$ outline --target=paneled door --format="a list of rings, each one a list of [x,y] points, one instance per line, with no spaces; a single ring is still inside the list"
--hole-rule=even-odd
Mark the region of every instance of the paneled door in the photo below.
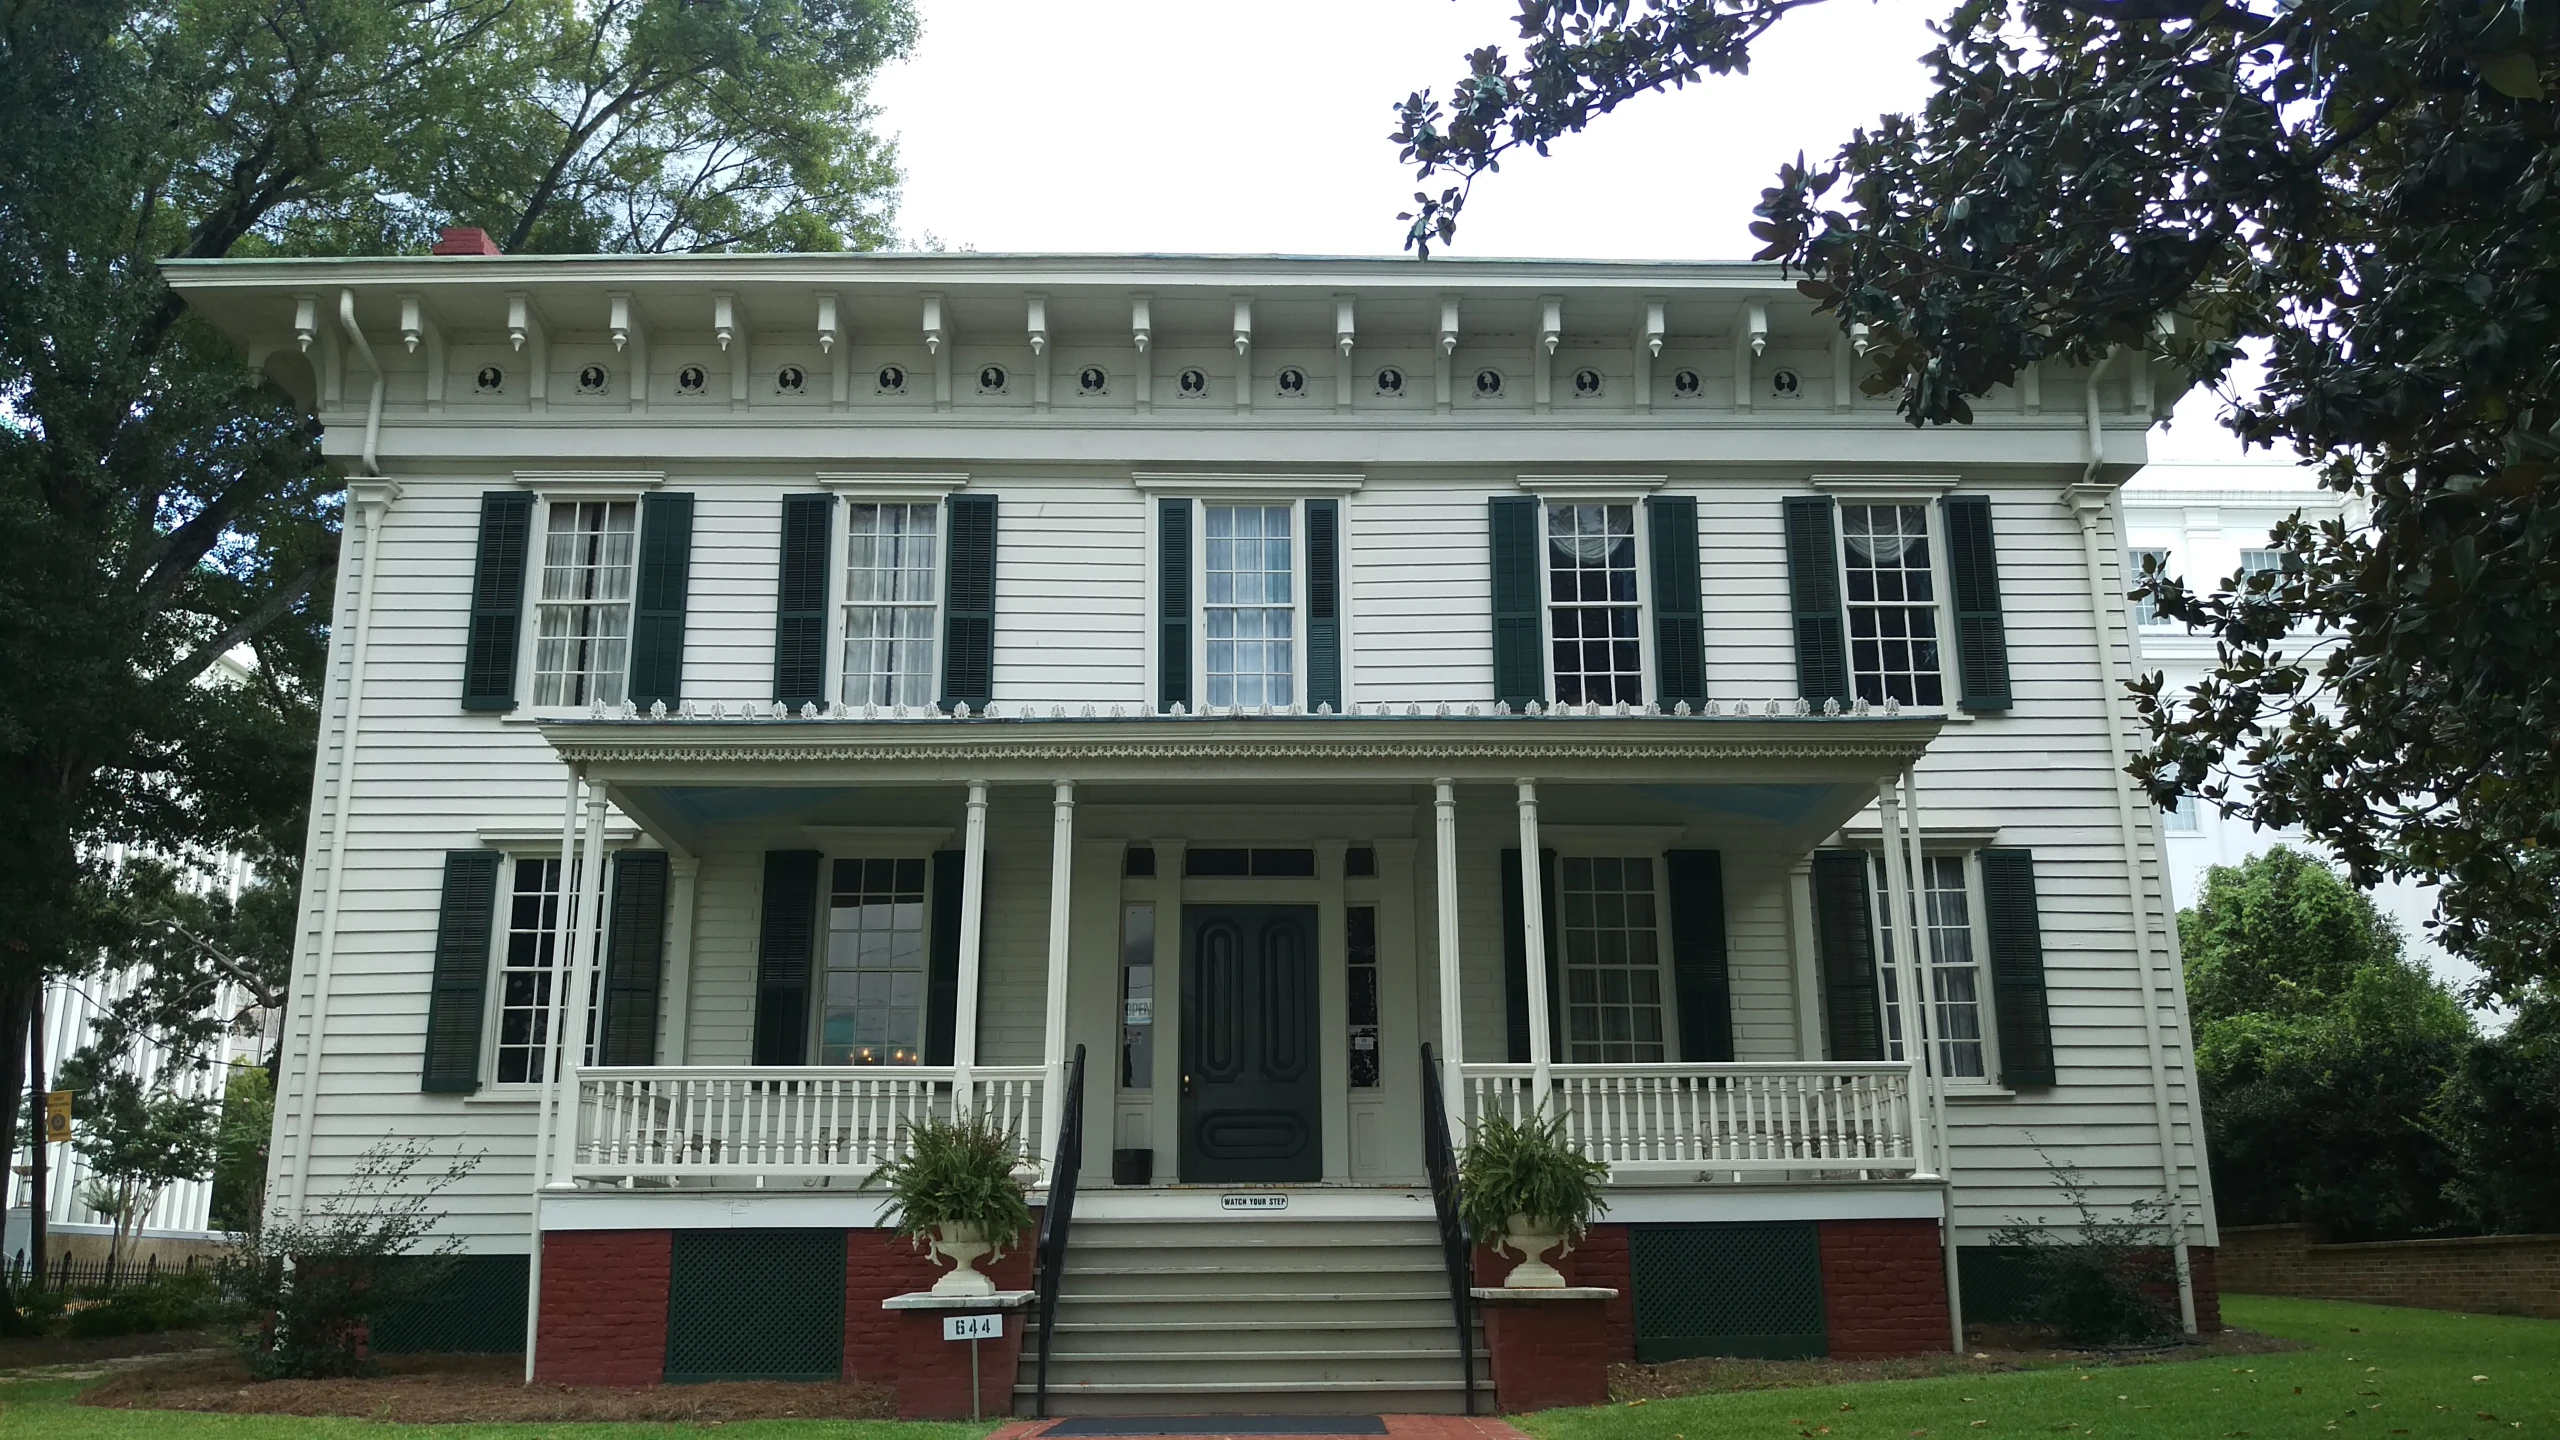
[[[1264,1183],[1323,1179],[1315,906],[1193,906],[1184,907],[1180,1176],[1185,1183]]]

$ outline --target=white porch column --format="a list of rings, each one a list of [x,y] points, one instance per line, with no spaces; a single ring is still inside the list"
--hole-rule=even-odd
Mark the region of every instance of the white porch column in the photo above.
[[[1073,867],[1075,783],[1059,780],[1053,790],[1053,849],[1049,917],[1041,1136],[1039,1155],[1052,1166],[1066,1102],[1069,955]]]
[[[578,1127],[578,1078],[584,1062],[589,1016],[595,991],[595,973],[601,958],[605,914],[604,833],[607,805],[606,787],[600,782],[589,785],[586,800],[586,828],[578,870],[579,888],[574,953],[569,959],[567,1008],[555,1030],[559,1050],[554,1089],[558,1111],[552,1138],[554,1147],[553,1187],[570,1186]]]
[[[973,1071],[976,1060],[984,878],[983,867],[988,784],[977,780],[968,785],[965,822],[962,897],[959,927],[953,1059],[953,1105],[955,1116],[973,1107]]]
[[[1524,778],[1517,781],[1526,980],[1530,1047],[1536,1112],[1543,1114],[1551,1102],[1552,1060],[1550,1041],[1550,999],[1547,988],[1547,960],[1544,937],[1544,904],[1536,781]]]
[[[1942,1262],[1945,1275],[1954,1354],[1964,1352],[1964,1325],[1955,1224],[1953,1145],[1947,1122],[1945,1059],[1936,1032],[1940,1018],[1935,1015],[1934,955],[1929,948],[1929,886],[1914,767],[1906,768],[1900,778],[1904,801],[1914,926],[1914,954],[1928,1002],[1922,1009],[1921,1037],[1932,1062],[1928,1067],[1928,1096],[1942,1182]]]
[[[532,1383],[536,1356],[542,1272],[542,1193],[544,1173],[551,1151],[552,1106],[547,1090],[538,1104],[537,1138],[528,1166],[531,1193],[529,1251],[529,1275],[526,1322],[525,1383]],[[554,969],[572,951],[574,900],[569,890],[576,849],[583,776],[574,765],[568,767],[560,840],[560,869],[552,939]],[[557,1070],[561,985],[555,982],[543,1019],[547,1078]]]
[[[1897,1000],[1894,1031],[1912,1072],[1911,1099],[1915,1157],[1915,1179],[1938,1180],[1927,1098],[1926,1048],[1920,1040],[1914,1014],[1919,992],[1913,951],[1910,894],[1895,778],[1879,779],[1877,788],[1887,889],[1887,933],[1892,954]]]
[[[1464,1076],[1462,965],[1457,894],[1457,836],[1453,780],[1445,777],[1434,780],[1436,823],[1436,922],[1439,968],[1439,1015],[1442,1096],[1451,1141],[1462,1142],[1466,1134],[1467,1099]]]
[[[669,906],[668,965],[665,981],[664,1034],[658,1050],[661,1064],[680,1066],[688,1063],[690,978],[700,859],[695,855],[670,854],[671,889]]]

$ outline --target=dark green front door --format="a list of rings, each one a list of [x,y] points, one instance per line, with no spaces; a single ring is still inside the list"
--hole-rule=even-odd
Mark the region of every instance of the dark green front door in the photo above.
[[[1185,906],[1182,985],[1181,1178],[1186,1183],[1271,1183],[1322,1180],[1315,919],[1313,906]]]

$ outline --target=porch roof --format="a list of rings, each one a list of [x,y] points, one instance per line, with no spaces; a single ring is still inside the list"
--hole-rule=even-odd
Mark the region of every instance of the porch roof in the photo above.
[[[1605,785],[1639,787],[1678,804],[1757,820],[1805,844],[1828,833],[1874,800],[1877,782],[1914,764],[1945,724],[1938,715],[1600,715],[1371,715],[1067,718],[599,718],[543,721],[540,732],[562,758],[613,789],[635,817],[678,844],[699,832],[686,792],[1051,784],[1339,787],[1424,784],[1440,778],[1466,784]]]

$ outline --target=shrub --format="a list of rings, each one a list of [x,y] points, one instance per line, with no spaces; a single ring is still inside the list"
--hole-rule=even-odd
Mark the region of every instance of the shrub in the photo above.
[[[332,1377],[369,1372],[365,1341],[373,1318],[442,1284],[460,1241],[451,1237],[431,1251],[417,1252],[441,1217],[432,1207],[435,1196],[476,1169],[480,1155],[456,1155],[440,1173],[419,1173],[429,1157],[421,1141],[384,1141],[367,1150],[343,1189],[321,1201],[307,1216],[282,1221],[269,1217],[242,1237],[220,1266],[223,1286],[248,1319],[241,1343],[249,1369],[261,1379]]]
[[[1516,1214],[1554,1226],[1569,1241],[1579,1238],[1608,1206],[1601,1190],[1608,1180],[1608,1166],[1584,1154],[1564,1138],[1562,1118],[1517,1120],[1494,1114],[1476,1124],[1458,1158],[1459,1211],[1477,1241],[1491,1245],[1506,1237],[1511,1216]]]
[[[1033,1225],[1025,1188],[1014,1172],[1022,1162],[1019,1134],[983,1115],[968,1113],[953,1119],[927,1119],[905,1127],[906,1154],[874,1171],[863,1183],[889,1191],[885,1219],[898,1237],[921,1242],[939,1225],[973,1225],[999,1255]]]
[[[214,1272],[209,1270],[168,1272],[139,1283],[124,1284],[95,1292],[96,1303],[68,1313],[60,1329],[70,1336],[115,1336],[197,1328],[220,1322],[229,1310]]]
[[[2069,1344],[2106,1347],[2156,1343],[2176,1337],[2180,1328],[2172,1311],[2145,1288],[2176,1280],[2169,1260],[2168,1199],[2156,1196],[2134,1201],[2127,1219],[2111,1220],[2100,1216],[2084,1174],[2046,1157],[2047,1169],[2064,1202],[2077,1212],[2071,1239],[2055,1239],[2041,1214],[2032,1221],[2019,1217],[1991,1235],[1993,1245],[2019,1254],[2027,1298],[2021,1319],[2049,1329]]]

